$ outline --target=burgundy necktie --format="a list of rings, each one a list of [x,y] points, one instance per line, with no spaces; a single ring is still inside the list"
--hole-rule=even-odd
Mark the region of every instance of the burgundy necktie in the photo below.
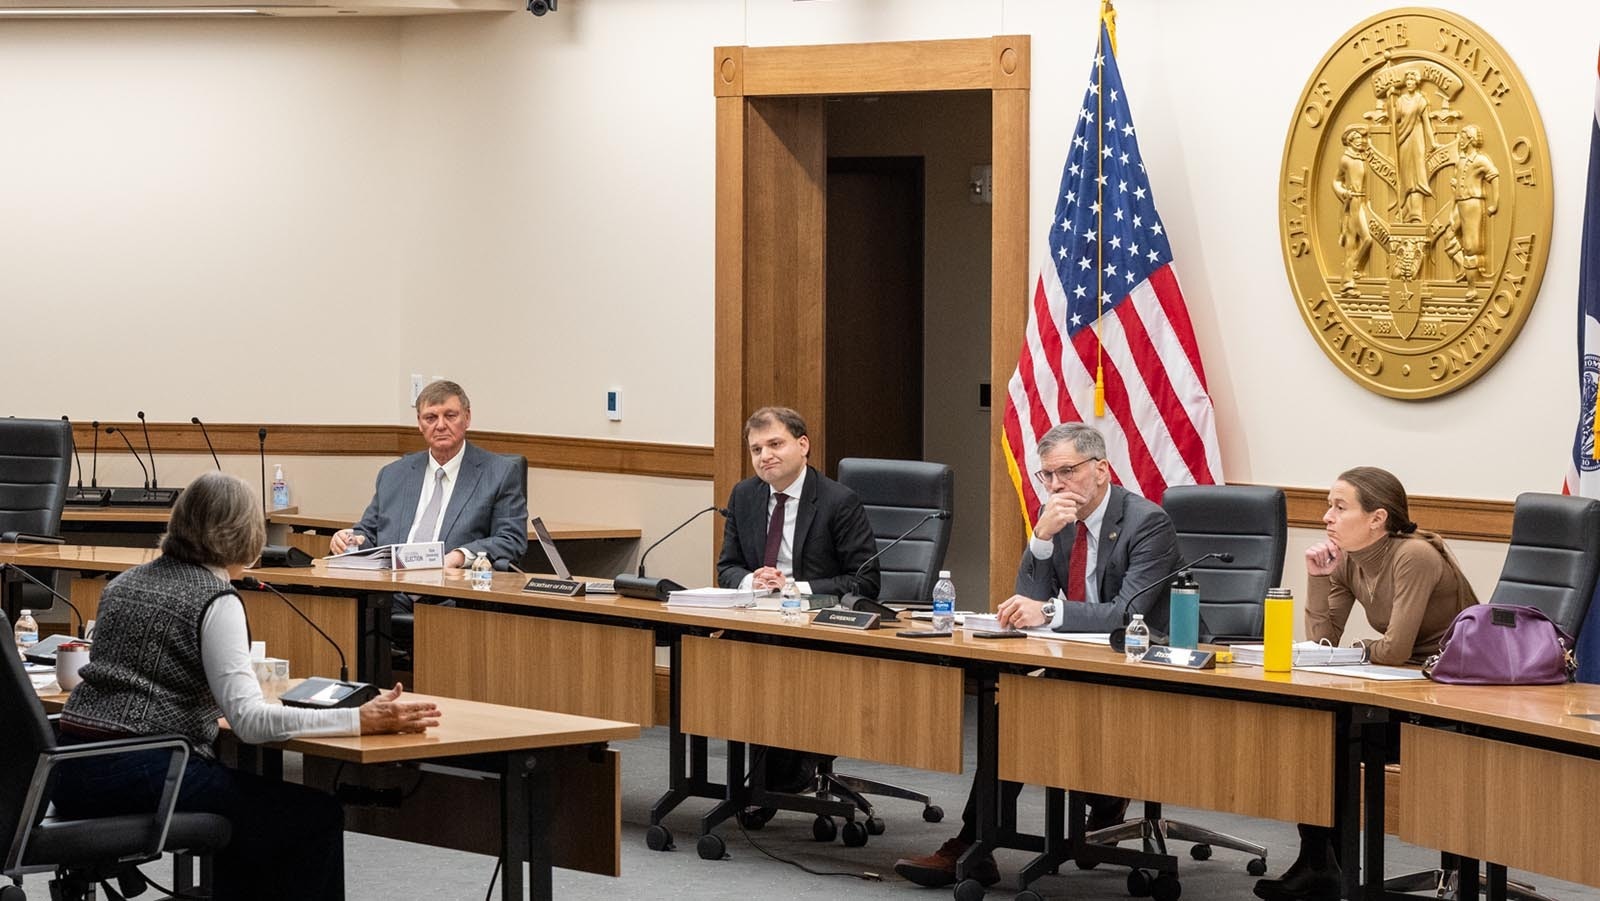
[[[1080,521],[1076,526],[1075,537],[1070,551],[1068,581],[1065,592],[1066,600],[1080,602],[1085,601],[1087,597],[1086,587],[1088,543],[1088,527]]]
[[[777,562],[784,531],[786,495],[779,491],[775,496],[775,503],[767,532],[763,561],[763,567],[775,567]]]

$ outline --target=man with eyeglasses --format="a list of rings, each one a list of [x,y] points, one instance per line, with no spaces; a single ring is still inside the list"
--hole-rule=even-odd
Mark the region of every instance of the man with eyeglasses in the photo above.
[[[1033,475],[1048,493],[1021,559],[1012,597],[1000,604],[997,611],[1003,628],[1027,628],[1048,625],[1061,632],[1109,632],[1123,626],[1131,613],[1143,613],[1152,630],[1164,633],[1168,626],[1168,594],[1158,589],[1146,592],[1129,606],[1132,597],[1181,565],[1176,533],[1169,517],[1159,506],[1112,483],[1103,435],[1084,423],[1064,423],[1048,431],[1037,444],[1042,469]],[[930,856],[897,860],[895,872],[915,884],[937,887],[955,883],[956,863],[976,840],[976,792],[969,794],[961,832]],[[1120,824],[1128,803],[1127,799],[1089,794],[1088,831]],[[991,855],[969,861],[968,875],[987,886],[999,881],[999,872]],[[1022,786],[1002,782],[1002,807],[1014,804]]]

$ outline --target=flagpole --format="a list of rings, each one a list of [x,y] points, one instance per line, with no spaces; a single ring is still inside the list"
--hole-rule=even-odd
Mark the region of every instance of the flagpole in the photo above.
[[[1103,199],[1104,187],[1103,164],[1104,117],[1103,112],[1104,55],[1115,47],[1106,47],[1102,38],[1100,42],[1100,57],[1096,69],[1096,113],[1095,132],[1097,137],[1096,154],[1097,175],[1096,182],[1096,237],[1097,247],[1096,270],[1096,292],[1097,314],[1095,324],[1096,346],[1096,363],[1094,409],[1096,418],[1103,418],[1106,414],[1103,357],[1104,274],[1103,253]],[[1108,26],[1103,33],[1109,36],[1109,22],[1115,22],[1110,0],[1102,0],[1100,23]]]

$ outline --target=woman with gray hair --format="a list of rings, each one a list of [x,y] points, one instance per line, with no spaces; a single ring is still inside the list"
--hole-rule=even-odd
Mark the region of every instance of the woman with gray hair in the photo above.
[[[358,709],[312,710],[282,707],[265,701],[250,663],[248,626],[242,601],[230,583],[258,558],[266,536],[259,503],[245,481],[214,471],[194,480],[175,503],[159,557],[113,578],[102,593],[93,656],[62,712],[62,743],[70,744],[174,733],[187,739],[192,749],[177,800],[177,810],[221,814],[232,824],[231,840],[214,861],[215,899],[343,899],[343,809],[330,795],[303,786],[269,780],[228,768],[216,760],[213,745],[223,716],[236,737],[247,743],[281,741],[294,737],[423,731],[438,724],[439,711],[432,703],[403,701],[399,684]],[[62,766],[56,799],[58,809],[68,817],[118,815],[152,808],[168,764],[166,752],[152,751]]]

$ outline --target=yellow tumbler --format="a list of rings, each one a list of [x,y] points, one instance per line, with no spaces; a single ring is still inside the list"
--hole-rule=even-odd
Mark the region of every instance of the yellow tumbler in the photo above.
[[[1291,588],[1271,588],[1267,592],[1264,604],[1264,670],[1268,672],[1288,672],[1292,670],[1293,652],[1293,612],[1294,602]]]

